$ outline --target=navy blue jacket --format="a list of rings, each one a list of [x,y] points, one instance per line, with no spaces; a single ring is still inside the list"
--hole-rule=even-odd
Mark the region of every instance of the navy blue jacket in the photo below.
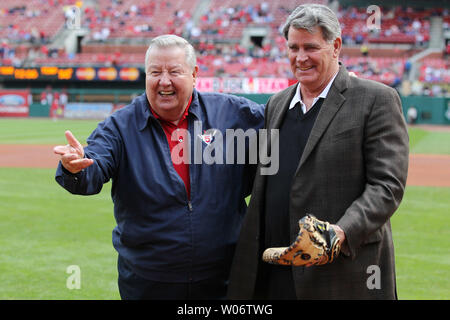
[[[216,277],[227,278],[243,217],[246,211],[245,197],[250,194],[256,166],[249,164],[226,164],[225,158],[227,152],[226,129],[258,130],[263,127],[264,107],[244,98],[230,95],[203,93],[194,90],[192,102],[189,108],[188,127],[191,139],[191,153],[190,173],[191,199],[188,199],[184,183],[173,167],[169,146],[164,132],[159,122],[151,113],[145,94],[134,99],[131,104],[117,111],[98,125],[87,141],[85,156],[95,160],[93,165],[76,174],[72,174],[64,169],[60,163],[56,172],[56,181],[70,193],[85,195],[100,193],[104,183],[112,180],[111,194],[114,205],[114,213],[117,224],[113,231],[113,244],[119,254],[128,261],[137,274],[150,280],[168,282],[190,282]],[[194,129],[199,128],[199,123],[203,132],[209,129],[219,130],[223,137],[223,164],[207,164],[202,160],[200,164],[194,164],[194,147],[205,149],[208,145]],[[249,146],[247,142],[246,151],[248,158]]]

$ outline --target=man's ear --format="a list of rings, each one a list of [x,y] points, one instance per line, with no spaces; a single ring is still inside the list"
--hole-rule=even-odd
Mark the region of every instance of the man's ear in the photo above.
[[[196,85],[196,81],[199,68],[197,65],[194,68],[193,73],[192,71],[193,81],[193,87],[197,86]]]
[[[342,39],[339,37],[338,37],[334,40],[333,45],[334,48],[333,57],[338,58],[339,58],[340,53],[342,46]]]

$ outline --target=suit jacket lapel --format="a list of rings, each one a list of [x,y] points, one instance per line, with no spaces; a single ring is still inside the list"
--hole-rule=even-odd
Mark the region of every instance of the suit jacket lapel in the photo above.
[[[272,151],[271,150],[272,141],[271,140],[271,129],[279,129],[286,113],[289,107],[290,103],[294,96],[298,85],[292,85],[291,87],[287,88],[285,92],[277,98],[274,98],[266,107],[266,123],[267,135],[265,139],[265,143],[263,149],[258,151],[264,153],[262,154],[270,155]],[[262,209],[265,192],[266,175],[258,173],[256,177],[254,185],[256,192],[252,192],[252,200],[251,204],[256,205],[256,202]],[[262,212],[261,208],[257,210]],[[274,143],[280,143],[278,141]],[[257,169],[261,171],[261,168]]]
[[[266,124],[267,128],[267,134],[266,141],[267,151],[262,152],[267,152],[267,156],[271,154],[272,146],[271,129],[279,129],[281,125],[287,111],[289,109],[290,103],[294,96],[296,92],[298,84],[287,88],[285,94],[281,95],[279,99],[275,99],[268,104],[271,105],[269,110],[267,114]],[[279,141],[274,142],[279,144]]]
[[[281,107],[274,110],[273,113],[273,117],[268,124],[269,128],[272,129],[279,129],[286,113],[290,105],[290,103],[294,96],[296,92],[298,84],[291,87],[290,87],[286,93],[280,100],[281,101],[274,102],[274,105],[278,106],[282,106]]]
[[[314,125],[311,131],[308,141],[306,145],[298,167],[297,166],[296,175],[300,168],[309,156],[339,109],[345,100],[345,97],[341,94],[348,86],[349,75],[345,67],[341,66],[333,84],[327,96],[322,105]]]

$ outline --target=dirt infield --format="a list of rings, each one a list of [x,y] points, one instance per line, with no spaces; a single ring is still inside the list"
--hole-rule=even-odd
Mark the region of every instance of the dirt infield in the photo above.
[[[407,185],[429,186],[450,187],[450,156],[446,155],[413,154],[410,157]]]
[[[47,145],[0,145],[0,167],[39,168],[56,168],[60,157],[53,153],[53,146]]]
[[[407,185],[424,186],[429,186],[450,187],[450,156],[446,155],[436,155],[412,154],[410,156],[409,171]],[[0,145],[0,167],[10,167],[41,168],[56,168],[59,157],[53,153],[53,146],[47,145]]]

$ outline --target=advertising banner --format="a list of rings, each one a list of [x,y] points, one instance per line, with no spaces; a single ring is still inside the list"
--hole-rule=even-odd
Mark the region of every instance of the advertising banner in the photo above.
[[[0,117],[28,117],[29,111],[29,101],[28,101],[30,93],[29,90],[0,90]]]
[[[69,103],[65,106],[64,113],[64,118],[77,119],[104,119],[109,116],[112,112],[114,107],[112,103]]]
[[[280,91],[288,87],[291,83],[289,79],[281,78],[222,78],[210,77],[208,78],[198,78],[196,82],[196,89],[202,92],[219,92],[228,93],[251,94],[272,94]]]
[[[0,80],[55,80],[90,81],[138,81],[140,78],[140,70],[136,68],[94,67],[70,67],[44,66],[29,68],[20,68],[12,66],[0,66]]]

